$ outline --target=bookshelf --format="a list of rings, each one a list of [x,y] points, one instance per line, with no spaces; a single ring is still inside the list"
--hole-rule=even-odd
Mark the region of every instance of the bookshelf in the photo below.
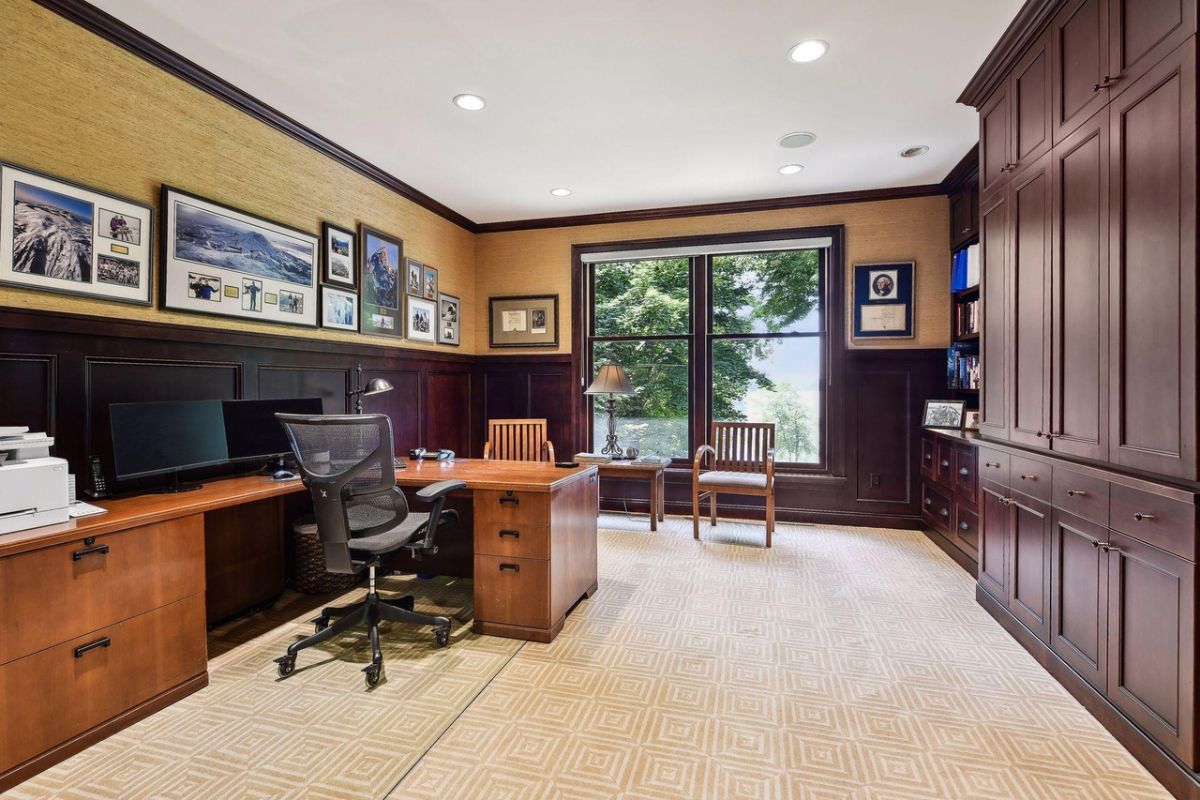
[[[980,350],[979,346],[982,323],[982,307],[980,301],[978,236],[973,236],[952,251],[951,288],[951,344],[947,351],[947,389],[966,401],[969,408],[977,410],[981,370]]]

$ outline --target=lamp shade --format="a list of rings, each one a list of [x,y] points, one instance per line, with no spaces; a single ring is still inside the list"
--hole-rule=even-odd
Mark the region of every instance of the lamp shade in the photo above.
[[[611,364],[606,364],[600,368],[598,375],[584,393],[589,395],[600,394],[617,394],[624,395],[633,394],[633,388],[622,366]]]
[[[388,380],[381,378],[373,378],[368,383],[363,392],[365,396],[373,395],[391,391],[394,387]]]

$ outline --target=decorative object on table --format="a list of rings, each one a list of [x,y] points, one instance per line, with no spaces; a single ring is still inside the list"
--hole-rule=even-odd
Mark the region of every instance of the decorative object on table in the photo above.
[[[322,327],[351,331],[359,331],[359,298],[357,293],[326,285],[321,287],[322,319]]]
[[[558,347],[558,295],[542,295],[538,296],[510,296],[489,298],[489,345],[494,348],[515,347]]]
[[[437,335],[435,328],[436,322],[437,308],[434,302],[415,297],[408,297],[406,301],[406,312],[407,338],[413,341],[421,342],[436,343]]]
[[[0,283],[26,288],[142,305],[153,305],[153,209],[148,205],[0,161]]]
[[[456,346],[461,345],[460,334],[460,315],[461,305],[458,297],[440,292],[438,302],[438,343]]]
[[[438,269],[426,265],[422,265],[422,297],[427,300],[433,301],[437,301],[439,283],[438,280]]]
[[[360,224],[359,242],[360,304],[360,332],[403,337],[403,293],[400,285],[403,256],[403,241],[374,229],[364,224]]]
[[[888,263],[856,264],[854,268],[854,338],[914,338],[914,322],[913,318],[915,261]]]
[[[323,282],[352,289],[357,287],[356,268],[356,252],[357,241],[354,233],[338,227],[328,222],[324,222],[322,228]]]
[[[579,463],[588,464],[607,464],[613,462],[613,457],[602,453],[581,452],[574,455],[573,460]]]
[[[315,235],[164,185],[161,200],[164,216],[163,245],[163,307],[172,309],[310,327],[318,326],[318,265],[319,239]],[[253,305],[244,304],[234,292],[220,292],[218,286],[246,288],[242,281],[247,277],[259,283]],[[276,304],[266,303],[266,292],[276,296]]]
[[[409,258],[405,259],[406,275],[406,282],[405,293],[410,296],[424,297],[423,288],[424,266],[421,262],[414,259]]]
[[[585,390],[585,395],[606,395],[607,432],[606,441],[600,453],[619,459],[623,457],[623,451],[619,445],[615,427],[615,395],[626,395],[633,394],[633,388],[623,368],[618,365],[606,364],[601,367],[594,381]]]
[[[922,420],[922,427],[929,428],[952,429],[962,429],[965,411],[965,400],[926,400]]]
[[[383,378],[373,378],[364,386],[362,382],[363,370],[361,363],[354,367],[355,381],[354,388],[347,393],[347,397],[352,399],[354,403],[354,414],[363,414],[363,407],[362,398],[391,391],[394,387],[389,381]]]
[[[963,426],[964,430],[978,431],[980,428],[981,416],[981,412],[977,410],[966,411]]]
[[[625,458],[634,461],[638,459],[640,454],[640,450],[636,447],[632,446],[625,448]]]

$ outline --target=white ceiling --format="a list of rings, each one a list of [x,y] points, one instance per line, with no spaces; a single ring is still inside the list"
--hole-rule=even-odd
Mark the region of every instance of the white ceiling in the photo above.
[[[977,140],[976,113],[954,100],[1023,3],[1015,0],[449,0],[91,0],[99,7],[476,222],[483,222],[937,183]],[[799,66],[786,58],[790,46],[809,37],[828,40],[831,52],[817,62]],[[784,150],[775,143],[781,135],[798,129],[816,132],[818,141],[805,149]],[[451,97],[465,91],[486,97],[487,109],[471,114],[452,106]],[[931,147],[923,158],[900,159],[898,150],[919,143]],[[777,167],[794,161],[806,165],[800,175],[780,176]],[[571,187],[570,198],[551,197],[550,188]]]

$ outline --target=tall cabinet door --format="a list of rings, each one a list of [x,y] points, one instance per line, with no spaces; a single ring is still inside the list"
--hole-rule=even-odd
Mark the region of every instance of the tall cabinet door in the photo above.
[[[1106,528],[1054,509],[1052,517],[1051,542],[1051,607],[1050,646],[1068,665],[1102,692],[1107,691],[1108,641],[1108,569],[1109,557],[1099,545],[1107,540],[1108,534]]]
[[[1107,104],[1109,98],[1104,76],[1109,75],[1109,0],[1069,0],[1056,16],[1051,26],[1052,80],[1052,121],[1054,143],[1060,142],[1076,128]]]
[[[1102,110],[1053,150],[1053,225],[1052,288],[1051,441],[1054,450],[1085,458],[1105,460],[1108,454],[1108,245],[1109,135],[1107,110]]]
[[[1197,31],[1196,0],[1110,0],[1110,78],[1108,92],[1112,94],[1123,91],[1133,82]]]
[[[1187,43],[1123,92],[1111,105],[1110,242],[1110,461],[1126,467],[1189,479],[1196,479],[1196,174],[1196,66],[1194,41]]]
[[[998,600],[1007,604],[1008,592],[1007,555],[1009,535],[1009,522],[1008,499],[997,491],[997,487],[986,486],[981,486],[980,498],[981,506],[981,539],[978,556],[978,583]]]
[[[1014,163],[1013,172],[1018,173],[1032,165],[1049,150],[1052,142],[1051,123],[1051,61],[1048,35],[1043,35],[1039,40],[1032,44],[1014,68],[1010,93],[1012,124],[1012,143],[1011,148]]]
[[[1007,372],[1008,316],[1007,301],[1009,230],[1007,192],[998,192],[989,199],[984,199],[980,214],[981,296],[983,323],[981,334],[982,378],[980,396],[980,430],[995,438],[1008,439],[1009,430]]]
[[[1044,435],[1049,431],[1050,343],[1049,306],[1052,204],[1050,154],[1025,171],[1010,183],[1011,223],[1011,243],[1008,318],[1010,322],[1009,376],[1010,440],[1032,446],[1047,447],[1051,440]]]
[[[1009,500],[1010,531],[1008,554],[1009,568],[1009,610],[1044,642],[1050,641],[1050,597],[1051,515],[1050,508],[1046,503],[1024,495],[1015,495]]]
[[[1196,565],[1117,533],[1110,533],[1109,592],[1109,663],[1107,696],[1116,706],[1190,767],[1196,766],[1196,744],[1194,735],[1196,666],[1195,657],[1196,623],[1195,589]]]
[[[986,198],[1005,184],[1012,166],[1010,134],[1011,130],[1008,85],[1006,84],[998,88],[980,110],[979,177],[979,190],[982,198]]]

